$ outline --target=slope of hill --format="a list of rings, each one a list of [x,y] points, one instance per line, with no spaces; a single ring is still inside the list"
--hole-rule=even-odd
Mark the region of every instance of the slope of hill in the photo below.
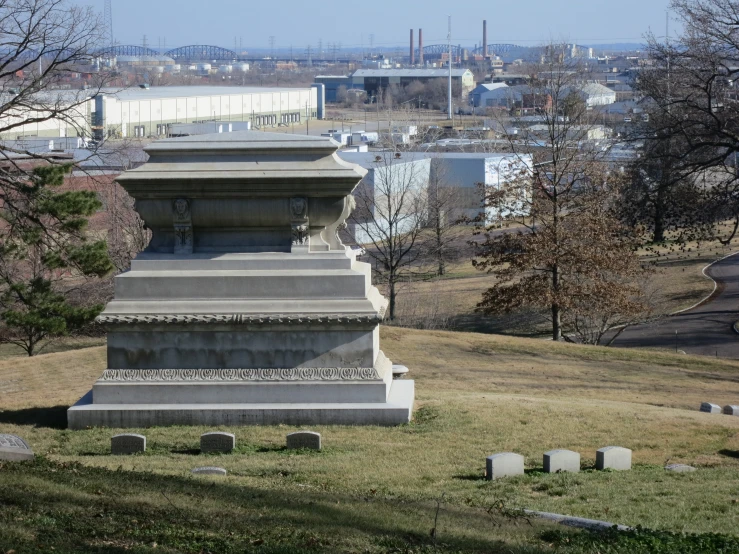
[[[235,428],[238,448],[234,455],[216,457],[197,454],[198,437],[206,428],[173,427],[138,430],[148,436],[148,453],[129,457],[108,456],[111,430],[95,429],[73,432],[64,429],[64,409],[90,387],[105,365],[104,347],[0,361],[0,432],[21,435],[53,463],[77,462],[102,472],[130,471],[177,481],[175,506],[189,501],[180,483],[195,466],[216,465],[229,469],[228,486],[263,498],[272,495],[328,495],[348,504],[347,510],[360,520],[365,500],[385,526],[401,503],[411,510],[386,529],[424,529],[428,533],[437,501],[442,495],[450,533],[474,542],[486,537],[485,514],[490,506],[524,507],[674,531],[735,533],[739,511],[739,418],[697,412],[701,401],[739,405],[739,362],[655,352],[588,347],[490,335],[382,328],[382,347],[394,362],[408,365],[417,387],[416,419],[412,424],[395,428],[318,427],[326,447],[320,455],[295,454],[284,451],[284,435],[294,429],[286,426]],[[492,482],[483,480],[484,457],[503,450],[525,454],[528,471],[524,477]],[[594,472],[595,449],[618,444],[633,449],[635,468],[629,472]],[[579,475],[541,473],[542,453],[555,447],[580,451],[584,470]],[[63,485],[42,483],[39,475],[27,476],[26,487],[46,495]],[[662,468],[667,461],[689,463],[700,469],[692,474],[670,474]],[[539,531],[513,531],[507,527],[501,533],[514,544]],[[164,498],[150,499],[142,489],[136,502],[170,505]],[[16,477],[0,470],[0,480],[8,489]],[[104,474],[91,474],[93,482]],[[86,489],[79,494],[95,495]]]

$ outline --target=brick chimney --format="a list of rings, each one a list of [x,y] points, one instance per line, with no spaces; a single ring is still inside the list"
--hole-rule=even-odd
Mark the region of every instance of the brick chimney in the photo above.
[[[482,51],[483,55],[483,59],[487,59],[488,58],[488,54],[487,47],[488,49],[487,32],[487,24],[486,20],[483,20],[483,49]]]
[[[415,61],[414,40],[414,30],[410,28],[410,63],[411,65],[415,65]]]

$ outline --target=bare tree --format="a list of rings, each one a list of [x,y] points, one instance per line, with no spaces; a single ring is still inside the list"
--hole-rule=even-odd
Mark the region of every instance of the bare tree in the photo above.
[[[451,183],[448,169],[442,158],[432,157],[431,162],[427,197],[428,219],[427,223],[430,235],[424,240],[426,264],[434,266],[434,272],[439,276],[444,275],[449,261],[457,256],[452,244],[459,239],[459,225],[465,214],[462,210],[463,202],[463,194],[462,183]],[[466,190],[473,190],[477,192],[476,188],[467,187]],[[480,197],[480,209],[482,209],[482,201]]]
[[[84,136],[89,128],[88,98],[96,92],[92,90],[69,90],[68,79],[83,66],[89,67],[102,40],[100,17],[92,8],[72,5],[66,0],[0,0],[0,34],[2,41],[0,48],[0,83],[2,94],[0,105],[0,136],[6,136],[13,131],[21,132],[30,126],[61,125],[73,129]]]
[[[739,218],[727,236],[719,237],[715,224],[739,212],[739,183],[736,160],[739,150],[739,99],[735,85],[739,72],[739,2],[735,0],[672,0],[671,7],[683,29],[676,41],[660,40],[653,36],[648,37],[650,59],[653,65],[639,73],[638,88],[649,100],[650,120],[645,129],[645,137],[655,137],[659,146],[645,153],[652,164],[678,174],[671,181],[681,180],[683,187],[692,186],[700,192],[705,201],[692,203],[690,224],[696,224],[726,244],[734,237],[739,226]],[[707,183],[704,171],[711,169]]]
[[[366,246],[367,254],[372,260],[374,269],[381,281],[386,282],[389,300],[388,316],[392,321],[395,317],[398,288],[405,276],[413,271],[413,265],[422,255],[420,244],[427,216],[427,188],[430,160],[426,157],[396,149],[388,149],[377,153],[374,164],[355,192],[357,207],[352,214],[350,221],[355,226],[355,238],[357,242]]]

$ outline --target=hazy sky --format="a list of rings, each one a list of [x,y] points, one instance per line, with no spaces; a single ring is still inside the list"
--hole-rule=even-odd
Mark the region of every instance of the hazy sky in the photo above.
[[[195,44],[212,44],[232,48],[236,37],[246,47],[268,48],[270,36],[274,36],[276,48],[292,48],[301,52],[309,43],[315,49],[320,38],[325,48],[328,43],[341,43],[342,47],[368,45],[373,34],[374,44],[384,46],[407,45],[409,28],[424,28],[424,45],[446,42],[448,13],[452,15],[452,42],[468,46],[482,43],[482,19],[488,20],[488,42],[532,45],[551,40],[565,40],[581,43],[639,42],[650,28],[658,35],[664,35],[667,0],[521,0],[466,0],[461,2],[433,0],[384,0],[341,2],[305,0],[112,0],[114,36],[117,42],[123,44],[141,44],[145,33],[149,45],[155,47],[166,38],[167,47]],[[103,0],[70,0],[76,3],[97,6],[102,12]]]

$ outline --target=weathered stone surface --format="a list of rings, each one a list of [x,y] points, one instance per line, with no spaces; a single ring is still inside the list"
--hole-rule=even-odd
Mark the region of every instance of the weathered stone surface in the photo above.
[[[233,451],[235,447],[235,435],[230,433],[222,432],[209,432],[200,436],[200,450],[204,453],[214,452],[229,453]]]
[[[510,452],[503,452],[489,456],[486,460],[486,480],[492,480],[509,476],[524,475],[524,458],[522,455]]]
[[[302,448],[317,450],[321,450],[321,436],[318,432],[304,431],[298,431],[287,435],[286,440],[288,449],[304,449]]]
[[[562,449],[547,451],[543,456],[543,461],[544,471],[548,473],[563,472],[580,472],[580,454],[573,451]]]
[[[0,434],[0,460],[9,461],[32,461],[34,458],[34,453],[26,442],[22,439],[14,435],[6,434]]]
[[[111,454],[116,455],[125,455],[146,451],[146,437],[139,434],[119,434],[111,438]]]
[[[700,407],[700,411],[703,412],[715,414],[719,414],[723,411],[719,405],[706,402],[703,402]]]
[[[684,464],[670,464],[665,466],[665,470],[681,473],[684,472],[691,472],[696,471],[696,468],[692,466]]]
[[[193,474],[204,475],[216,475],[223,476],[227,475],[227,470],[223,468],[211,466],[207,466],[203,467],[194,468],[192,471]]]
[[[117,178],[134,200],[139,214],[153,234],[149,246],[132,261],[130,270],[115,277],[115,296],[97,320],[107,328],[107,367],[92,392],[67,412],[70,428],[105,425],[118,428],[170,425],[246,425],[279,423],[304,427],[316,424],[395,425],[411,421],[414,390],[410,380],[393,380],[392,363],[380,351],[379,326],[388,304],[371,281],[371,266],[356,259],[356,254],[341,243],[338,232],[356,205],[352,193],[366,171],[337,157],[337,144],[329,138],[248,132],[160,140],[147,146],[148,162]]]
[[[739,416],[739,405],[728,405],[723,408],[723,413],[727,415],[730,415]]]
[[[624,470],[630,470],[632,461],[632,450],[617,446],[607,446],[596,451],[596,469],[601,470],[605,469]]]

